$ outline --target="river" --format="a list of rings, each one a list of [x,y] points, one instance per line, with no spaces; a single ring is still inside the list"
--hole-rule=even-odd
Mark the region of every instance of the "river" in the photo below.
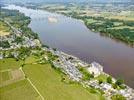
[[[133,88],[134,88],[134,48],[130,47],[125,44],[106,37],[102,36],[98,33],[91,32],[81,21],[62,15],[48,12],[40,10],[35,10],[17,6],[13,5],[8,5],[8,6],[4,8],[13,9],[14,9],[18,10],[23,13],[27,16],[31,17],[31,22],[29,26],[33,31],[38,33],[41,41],[43,43],[55,48],[57,48],[62,51],[66,53],[71,54],[75,56],[80,58],[82,60],[89,63],[93,61],[99,62],[100,64],[104,66],[104,71],[109,74],[116,78],[120,78],[124,79],[126,84]],[[57,22],[49,22],[48,17],[56,18]]]

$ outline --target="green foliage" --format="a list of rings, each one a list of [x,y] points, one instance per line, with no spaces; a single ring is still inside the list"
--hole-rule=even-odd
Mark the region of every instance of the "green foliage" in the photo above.
[[[92,88],[90,90],[91,93],[97,93],[96,89]]]
[[[123,85],[118,86],[121,88],[119,89],[125,89],[126,87],[126,86],[122,84]]]
[[[53,55],[50,51],[46,51],[45,53],[48,57],[48,59],[53,61],[57,59],[59,57],[57,55]]]
[[[126,85],[124,85],[124,81],[121,79],[116,79],[118,80],[114,83],[112,83],[113,88],[116,89],[125,89],[126,87]]]
[[[112,77],[110,76],[108,77],[107,78],[107,83],[110,83],[111,85],[112,81]]]
[[[119,86],[123,84],[124,82],[124,80],[120,79],[116,79],[118,80],[114,83]]]
[[[115,95],[114,95],[110,98],[113,100],[126,100],[125,97],[121,96],[123,95],[117,94]]]
[[[81,19],[85,22],[85,24],[88,28],[97,32],[98,32],[102,33],[100,34],[103,35],[113,38],[117,39],[131,45],[134,45],[134,29],[128,28],[117,29],[115,28],[121,25],[114,25],[114,23],[123,23],[122,26],[126,26],[133,27],[134,25],[134,21],[130,22],[131,21],[125,21],[117,19],[107,19],[103,17],[99,17],[85,16],[82,17],[76,16],[76,18]],[[91,20],[93,20],[92,22],[88,22]]]
[[[53,48],[54,51],[58,50],[56,49],[58,48]]]
[[[15,42],[18,44],[23,42],[23,38],[21,37],[16,37],[14,41]]]
[[[103,74],[101,74],[98,76],[94,78],[97,79],[99,81],[101,82],[99,83],[103,82],[107,82],[107,75]]]
[[[113,83],[112,86],[114,89],[117,89],[118,86],[116,86],[118,85]]]
[[[26,47],[23,47],[19,48],[19,56],[17,58],[22,60],[26,60],[24,59],[31,54],[31,49]]]
[[[99,79],[99,84],[103,83],[103,80]]]
[[[36,39],[38,39],[38,34],[33,32],[31,29],[31,28],[28,27],[28,26],[30,22],[30,17],[25,16],[24,14],[19,12],[20,11],[14,10],[1,9],[1,14],[0,18],[5,19],[11,19],[9,21],[11,25],[15,27],[16,28],[21,30],[23,34],[24,35],[31,38]],[[21,41],[22,41],[19,37],[16,41],[20,42]]]
[[[125,89],[126,87],[126,85],[124,85],[124,80],[120,79],[117,79],[117,80],[113,86],[116,88],[121,89]]]
[[[6,48],[10,48],[10,45],[8,41],[0,41],[0,47]]]
[[[100,92],[98,93],[101,93],[101,95],[105,94],[105,92],[99,88],[96,89]]]
[[[42,47],[50,48],[48,47],[50,46],[42,44]]]
[[[89,73],[84,67],[80,66],[78,66],[79,71],[81,72],[83,76],[82,79],[85,80],[89,80],[94,77],[94,75]]]

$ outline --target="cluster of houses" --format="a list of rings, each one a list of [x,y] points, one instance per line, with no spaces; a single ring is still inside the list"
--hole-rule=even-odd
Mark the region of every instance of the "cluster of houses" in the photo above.
[[[127,86],[125,89],[119,89],[121,90],[115,89],[113,88],[112,85],[106,82],[99,84],[99,81],[94,79],[91,80],[83,82],[85,83],[87,87],[90,86],[91,86],[97,89],[101,89],[105,94],[103,95],[109,100],[110,100],[110,98],[111,96],[116,94],[120,94],[126,98],[126,100],[134,100],[134,90],[131,88]]]
[[[1,39],[1,44],[3,41],[7,41],[9,43],[10,47],[8,48],[3,48],[1,45],[0,49],[3,50],[5,50],[19,48],[22,46],[24,47],[28,47],[41,46],[40,41],[37,39],[32,39],[28,37],[25,36],[21,37],[23,40],[22,42],[18,43],[14,40],[18,37],[19,37],[21,36],[16,36],[16,34],[11,34],[8,36],[4,36],[0,37]]]
[[[2,50],[6,50],[10,49],[19,48],[22,46],[24,47],[28,47],[41,46],[41,44],[39,40],[38,39],[34,39],[26,36],[23,34],[21,30],[14,27],[7,21],[3,21],[7,24],[7,26],[8,24],[11,29],[11,31],[9,35],[1,36],[0,35],[1,41],[2,44],[5,40],[6,41],[9,43],[10,47],[8,48],[3,48],[1,45],[0,48]],[[22,42],[17,43],[17,42],[16,40],[15,42],[16,38],[21,38],[22,40]]]
[[[19,51],[17,50],[18,51],[14,50],[13,51],[7,50],[2,51],[4,52],[0,52],[0,59],[11,57],[16,58],[19,56]]]
[[[0,59],[4,58],[5,57],[9,57],[7,56],[11,55],[15,57],[17,56],[17,52],[9,52],[12,54],[8,54],[10,53],[8,52],[5,53],[1,51],[5,51],[15,49],[22,47],[37,47],[35,46],[41,47],[41,44],[39,40],[37,39],[31,39],[27,37],[23,36],[22,39],[23,37],[23,41],[20,43],[18,43],[14,42],[14,38],[15,40],[14,36],[11,35],[11,36],[6,37],[6,39],[2,39],[3,41],[7,40],[10,46],[9,48],[2,48],[4,47],[0,46],[1,53],[0,51]],[[1,42],[2,44],[2,41]]]
[[[54,61],[53,63],[57,66],[58,66],[63,69],[65,73],[69,75],[70,79],[78,81],[82,78],[82,75],[76,67],[74,63],[73,63],[68,59],[72,59],[72,60],[75,58],[72,58],[65,56],[66,54],[62,52],[58,51],[55,51],[51,49],[51,51],[54,55],[58,55],[59,59],[58,57],[58,61]]]
[[[109,75],[103,72],[103,66],[102,66],[96,62],[92,62],[91,64],[88,64],[82,61],[76,57],[75,57],[71,55],[69,55],[59,51],[54,51],[53,49],[49,49],[54,55],[58,55],[59,56],[59,60],[58,61],[54,61],[55,66],[61,67],[64,71],[67,75],[68,74],[70,78],[76,81],[82,82],[80,83],[83,84],[88,87],[91,86],[97,89],[99,89],[103,91],[104,92],[104,96],[105,96],[107,100],[110,100],[111,96],[114,95],[119,94],[123,96],[128,100],[134,100],[134,90],[131,88],[127,86],[126,87],[125,89],[114,89],[112,85],[112,84],[106,82],[102,82],[100,85],[99,81],[95,78],[102,74],[104,74],[108,76],[109,76]],[[81,80],[82,76],[82,75],[79,70],[78,70],[76,66],[77,66],[80,65],[86,68],[89,73],[93,73],[94,77],[93,79],[87,80],[85,81]],[[112,80],[115,84],[116,79],[112,78]]]

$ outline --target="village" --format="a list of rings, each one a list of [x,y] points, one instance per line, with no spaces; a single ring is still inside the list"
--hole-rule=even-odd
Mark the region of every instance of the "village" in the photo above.
[[[59,59],[60,60],[56,61],[53,62],[55,66],[62,68],[67,75],[69,75],[70,79],[74,79],[72,80],[80,82],[85,88],[85,86],[88,87],[92,86],[93,87],[97,89],[101,89],[104,93],[104,97],[105,96],[107,100],[110,100],[110,97],[115,94],[120,94],[124,96],[127,100],[134,100],[134,91],[133,89],[129,87],[124,84],[122,84],[126,87],[123,89],[114,89],[112,85],[113,84],[111,84],[107,82],[105,82],[99,83],[99,80],[95,79],[95,77],[97,77],[102,74],[105,74],[107,77],[110,76],[103,71],[103,66],[102,66],[98,63],[97,62],[93,62],[90,64],[88,64],[82,61],[76,57],[75,57],[71,55],[65,54],[64,52],[58,51],[54,51],[53,49],[49,49],[45,48],[45,50],[47,50],[51,51],[54,55],[58,55]],[[80,65],[85,68],[86,68],[89,73],[94,73],[94,78],[90,80],[84,80],[86,81],[81,80],[82,76],[82,75],[78,69],[75,67],[77,66]],[[114,78],[112,78],[112,82],[115,83],[116,81],[116,79]]]

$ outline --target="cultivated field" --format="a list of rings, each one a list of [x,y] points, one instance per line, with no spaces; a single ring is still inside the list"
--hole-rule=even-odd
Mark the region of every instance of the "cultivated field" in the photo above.
[[[0,21],[0,36],[3,36],[11,34],[10,33],[9,29],[10,31],[10,29],[4,22]]]
[[[0,97],[1,99],[0,100],[40,100],[40,98],[38,94],[33,88],[27,80],[26,79],[6,86],[0,88]]]
[[[0,100],[41,100],[40,96],[39,95],[29,82],[25,78],[25,76],[22,71],[20,67],[21,67],[22,61],[17,61],[14,59],[10,58],[7,58],[0,60]]]
[[[91,94],[91,91],[92,90],[83,88],[82,85],[81,85],[77,83],[68,83],[70,82],[67,77],[52,68],[50,64],[38,64],[34,63],[38,60],[35,56],[30,56],[24,61],[16,61],[16,60],[11,58],[7,58],[0,60],[0,66],[1,64],[0,71],[0,78],[1,76],[0,83],[0,94],[1,100],[43,100],[43,98],[46,100],[103,100],[103,98],[99,92],[92,92]],[[23,67],[21,66],[25,61],[25,65]],[[63,76],[65,79],[65,81],[63,81]]]
[[[15,69],[20,68],[23,63],[23,61],[17,61],[14,59],[10,58],[7,58],[0,60],[0,71],[3,70],[11,69]]]
[[[23,67],[24,72],[27,78],[28,77],[31,81],[36,87],[44,98],[47,100],[98,100],[102,99],[100,95],[95,93],[91,93],[82,87],[81,85],[77,84],[68,84],[61,81],[61,75],[58,73],[48,64],[42,65],[35,64],[31,65],[27,65]]]
[[[20,67],[22,63],[21,61],[17,61],[14,59],[10,58],[6,58],[1,60],[0,61],[0,87],[5,86],[20,80],[23,80],[24,78],[23,72],[20,70]]]

